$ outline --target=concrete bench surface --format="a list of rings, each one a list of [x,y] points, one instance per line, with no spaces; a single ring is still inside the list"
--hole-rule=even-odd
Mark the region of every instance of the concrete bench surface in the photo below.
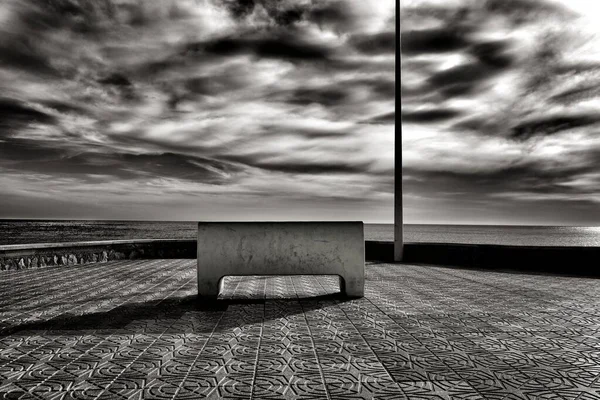
[[[363,297],[364,290],[365,247],[363,225],[361,221],[353,222],[199,222],[197,256],[198,290],[200,296],[215,297],[219,294],[221,279],[226,276],[271,275],[338,275],[340,279],[340,291],[351,297]]]

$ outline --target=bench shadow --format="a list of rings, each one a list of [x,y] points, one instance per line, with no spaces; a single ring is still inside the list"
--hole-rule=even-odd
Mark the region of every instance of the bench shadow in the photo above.
[[[244,313],[243,317],[223,319],[217,327],[216,331],[249,325],[311,311],[323,308],[332,304],[351,300],[341,293],[332,293],[323,295],[309,297],[271,298],[208,299],[193,295],[156,301],[128,303],[109,310],[78,315],[62,314],[47,320],[18,323],[0,328],[0,338],[26,331],[42,331],[44,335],[65,335],[65,331],[81,331],[98,330],[102,331],[121,330],[123,334],[145,333],[147,328],[142,324],[132,324],[137,321],[159,324],[162,332],[167,325],[165,333],[210,333],[216,327],[200,324],[191,329],[191,323],[185,323],[191,318],[201,322],[203,318],[210,318],[212,314],[220,315],[228,311],[230,307],[238,305],[257,305],[257,312]],[[263,305],[267,303],[280,304],[276,313],[265,314]]]

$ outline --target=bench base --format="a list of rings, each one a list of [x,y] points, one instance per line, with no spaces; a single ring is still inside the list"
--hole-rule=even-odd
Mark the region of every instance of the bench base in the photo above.
[[[226,276],[255,276],[336,275],[340,277],[340,291],[348,297],[364,297],[364,260],[365,246],[362,222],[200,222],[198,230],[198,268],[198,292],[200,297],[215,298],[219,295],[222,278]]]
[[[203,299],[212,300],[217,299],[223,288],[224,277],[220,277],[217,281],[213,280],[209,280],[204,277],[201,282],[198,282],[198,297]],[[339,276],[339,280],[340,294],[342,294],[349,298],[357,298],[364,297],[364,284],[355,279],[353,280]],[[279,275],[271,275],[275,277]]]

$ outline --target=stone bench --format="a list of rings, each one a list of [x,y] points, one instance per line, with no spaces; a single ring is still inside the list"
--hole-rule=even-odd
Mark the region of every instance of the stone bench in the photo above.
[[[350,297],[364,297],[365,244],[364,240],[363,223],[359,222],[200,222],[198,226],[197,271],[199,296],[218,297],[222,278],[228,276],[274,275],[338,275],[340,279],[340,291]]]

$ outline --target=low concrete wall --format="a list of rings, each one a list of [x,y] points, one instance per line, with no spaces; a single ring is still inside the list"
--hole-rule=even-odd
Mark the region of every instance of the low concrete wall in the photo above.
[[[198,229],[198,291],[201,296],[216,297],[219,293],[221,279],[225,276],[257,275],[340,275],[340,287],[342,292],[351,297],[362,297],[364,293],[364,274],[365,262],[363,223],[359,222],[200,222]]]
[[[573,247],[519,246],[473,244],[427,243],[404,243],[404,263],[412,263],[454,266],[500,270],[512,270],[594,276],[600,276],[600,247]],[[366,259],[389,262],[393,262],[393,242],[386,242],[366,241]]]
[[[0,246],[0,271],[36,268],[51,266],[68,266],[122,259],[185,258],[196,258],[196,240],[146,239],[148,240],[126,240],[62,243],[15,245]]]
[[[404,263],[415,263],[493,269],[510,269],[528,271],[550,272],[600,276],[600,247],[536,247],[493,245],[480,245],[437,243],[404,243]],[[149,259],[172,258],[197,259],[197,240],[150,239],[148,240],[124,240],[65,243],[13,245],[0,246],[0,271],[36,268],[48,266],[66,266],[122,259]],[[365,259],[371,261],[393,262],[393,242],[381,241],[365,241]]]

